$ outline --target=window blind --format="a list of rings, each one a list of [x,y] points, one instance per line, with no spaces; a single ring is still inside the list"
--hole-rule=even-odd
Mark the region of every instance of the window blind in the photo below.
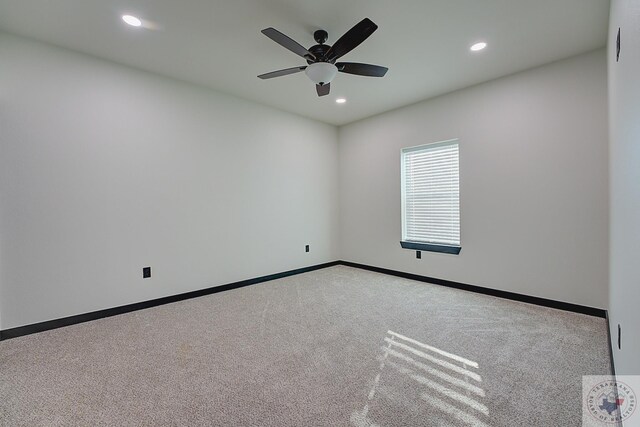
[[[459,149],[457,140],[454,140],[403,149],[402,152],[403,234],[403,240],[408,241],[452,245],[460,245],[459,173]]]

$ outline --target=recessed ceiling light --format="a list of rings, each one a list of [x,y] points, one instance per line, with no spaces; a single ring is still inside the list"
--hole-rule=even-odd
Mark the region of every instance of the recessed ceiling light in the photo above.
[[[335,101],[336,103],[341,104],[345,103],[346,101],[346,99],[344,98],[337,98]]]
[[[472,51],[479,51],[484,49],[487,45],[487,43],[483,42],[479,42],[474,44],[470,47],[471,52]]]
[[[134,16],[130,15],[123,15],[122,18],[124,22],[132,26],[137,27],[141,26],[142,25],[142,21],[138,18]]]

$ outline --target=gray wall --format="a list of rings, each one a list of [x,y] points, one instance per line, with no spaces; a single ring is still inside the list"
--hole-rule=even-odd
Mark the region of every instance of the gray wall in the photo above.
[[[0,270],[2,329],[175,294],[338,259],[337,240],[337,128],[190,85],[0,33],[0,170],[2,174],[0,185]],[[142,266],[153,266],[153,279],[142,280]],[[304,253],[304,244],[311,244],[311,253]]]
[[[0,310],[3,329],[164,296],[333,260],[342,259],[537,296],[606,308],[608,271],[608,162],[606,114],[606,60],[602,50],[480,85],[346,126],[339,129],[191,85],[0,33],[0,230]],[[426,253],[417,261],[414,252],[400,249],[400,148],[452,138],[461,138],[462,252],[460,256]],[[153,266],[153,279],[141,279],[142,266]],[[312,252],[305,255],[303,248],[309,242]]]
[[[604,49],[466,89],[341,127],[339,131],[341,259],[350,261],[595,307],[607,308],[608,256],[608,176],[606,63]],[[461,185],[461,229],[462,251],[459,256],[423,252],[422,260],[415,259],[415,252],[401,249],[400,152],[402,148],[454,138],[460,139]]]
[[[609,70],[610,140],[611,199],[610,306],[610,322],[617,374],[640,374],[640,167],[640,2],[628,0],[612,0],[611,5],[608,58]],[[621,27],[621,48],[620,61],[616,63],[616,35]],[[622,350],[617,349],[617,324],[622,325]]]

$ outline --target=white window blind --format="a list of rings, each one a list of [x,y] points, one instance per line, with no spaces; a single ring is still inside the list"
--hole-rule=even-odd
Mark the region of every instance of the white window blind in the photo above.
[[[453,140],[403,149],[401,154],[402,162],[402,189],[403,241],[451,245],[460,246],[459,174],[459,149],[457,140]]]

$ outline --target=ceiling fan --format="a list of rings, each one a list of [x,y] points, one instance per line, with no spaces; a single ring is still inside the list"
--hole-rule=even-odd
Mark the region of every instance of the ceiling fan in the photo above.
[[[315,83],[318,96],[328,95],[330,91],[330,83],[338,72],[373,77],[383,77],[389,68],[375,65],[347,62],[335,62],[341,57],[351,51],[365,40],[379,27],[369,19],[365,18],[348,31],[331,46],[325,44],[329,34],[324,30],[318,30],[314,32],[314,38],[317,44],[307,49],[292,39],[272,27],[262,30],[263,34],[284,47],[302,57],[307,61],[308,65],[284,69],[263,74],[257,77],[263,79],[268,79],[305,71],[306,75]]]

